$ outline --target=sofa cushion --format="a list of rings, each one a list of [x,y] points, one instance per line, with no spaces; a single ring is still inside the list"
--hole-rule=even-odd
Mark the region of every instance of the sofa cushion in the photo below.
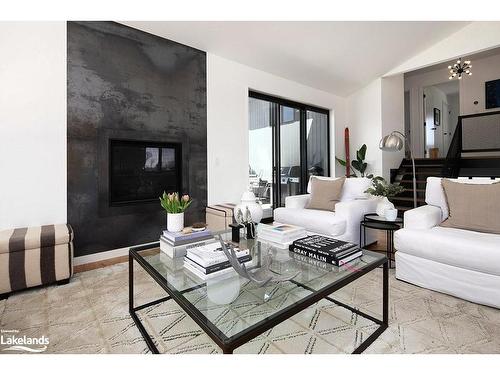
[[[306,206],[306,208],[311,209],[335,211],[335,206],[340,200],[342,189],[345,179],[345,177],[331,180],[323,180],[313,177],[310,179],[311,189],[311,196],[309,201]]]
[[[406,253],[415,256],[449,265],[476,271],[500,276],[500,235],[463,230],[454,228],[435,227],[427,230],[411,229],[406,228],[396,231],[394,236],[395,248],[398,252]]]
[[[310,209],[288,208],[281,207],[274,210],[274,220],[280,223],[296,225],[304,228],[308,231],[329,236],[335,236],[342,235],[346,229],[346,220],[337,216],[334,212],[328,211]]]
[[[442,226],[491,233],[500,234],[500,183],[485,185],[458,183],[444,178],[442,182],[448,206],[449,216],[441,225]]]
[[[73,232],[70,225],[64,224],[57,224],[55,225],[48,225],[23,228],[8,229],[0,231],[0,253],[14,252],[35,249],[69,243],[73,238]]]
[[[365,192],[371,185],[371,179],[364,177],[357,178],[345,178],[344,184],[342,190],[342,194],[340,200],[342,202],[348,201],[352,201],[358,199],[366,199],[369,195]],[[311,176],[307,188],[307,193],[311,193],[311,178],[316,178],[322,180],[333,180],[345,177],[335,177],[315,176]]]

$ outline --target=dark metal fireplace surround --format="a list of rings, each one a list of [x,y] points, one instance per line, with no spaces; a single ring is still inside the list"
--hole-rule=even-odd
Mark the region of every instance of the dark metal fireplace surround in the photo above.
[[[185,221],[188,225],[203,219],[207,200],[206,64],[205,52],[112,22],[67,22],[68,59],[67,122],[67,179],[68,221],[74,229],[75,256],[79,256],[157,241],[165,225],[166,216],[158,199],[163,190],[190,194],[195,199],[185,214]]]
[[[110,139],[109,144],[109,205],[118,206],[150,202],[157,202],[163,191],[169,192],[182,192],[181,184],[182,176],[181,144],[149,141],[125,140]]]

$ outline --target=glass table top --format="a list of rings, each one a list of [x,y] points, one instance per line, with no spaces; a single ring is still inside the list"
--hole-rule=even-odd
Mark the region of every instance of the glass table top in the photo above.
[[[136,253],[161,277],[168,289],[184,302],[183,307],[192,311],[223,340],[227,340],[269,319],[318,293],[325,288],[330,288],[356,273],[361,275],[384,263],[385,255],[363,250],[363,256],[340,267],[317,261],[273,246],[255,239],[256,240],[241,240],[238,246],[249,249],[253,259],[247,268],[252,269],[260,268],[264,257],[271,257],[270,271],[280,275],[291,275],[300,272],[293,280],[276,283],[270,283],[261,287],[233,272],[206,280],[201,279],[184,267],[184,258],[171,258],[156,247],[145,249],[137,248]],[[231,240],[231,231],[220,233],[226,242]]]

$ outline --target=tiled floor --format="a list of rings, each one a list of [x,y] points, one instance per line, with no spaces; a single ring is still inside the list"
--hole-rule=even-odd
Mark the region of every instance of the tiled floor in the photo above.
[[[109,267],[76,274],[69,285],[34,289],[15,294],[8,299],[0,302],[0,329],[19,329],[19,334],[36,337],[44,335],[50,339],[47,352],[56,353],[145,353],[149,350],[128,313],[128,263],[121,263]],[[500,353],[500,310],[474,304],[449,296],[424,289],[396,280],[391,271],[390,284],[390,326],[365,353]],[[237,349],[234,353],[349,353],[365,339],[376,327],[372,322],[324,300]],[[161,351],[167,353],[221,353],[215,343],[173,302],[169,301],[141,311],[140,316]],[[377,269],[334,294],[336,299],[358,307],[377,316],[381,316],[381,270]],[[137,269],[136,292],[138,305],[166,295],[146,274]],[[230,311],[218,310],[214,307],[210,313],[228,324],[235,324]],[[254,309],[251,314],[259,314]]]

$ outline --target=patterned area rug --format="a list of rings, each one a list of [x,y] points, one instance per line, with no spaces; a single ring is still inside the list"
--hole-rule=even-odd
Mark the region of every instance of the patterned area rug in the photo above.
[[[128,313],[128,263],[123,263],[105,268],[76,274],[69,285],[34,289],[15,294],[8,299],[0,302],[0,328],[4,330],[19,329],[19,335],[38,337],[44,335],[49,338],[48,353],[145,353],[150,352]],[[391,271],[390,284],[390,326],[364,353],[500,353],[500,310],[470,303],[450,296],[424,289],[396,280]],[[343,308],[324,300],[237,349],[234,353],[349,353],[365,339],[376,327],[373,323]],[[140,311],[139,315],[162,353],[221,353],[220,349],[172,300]],[[381,293],[382,271],[377,269],[332,295],[338,300],[360,308],[376,316],[381,316]],[[166,293],[136,266],[136,305],[163,297]],[[223,320],[228,311],[212,311]]]

